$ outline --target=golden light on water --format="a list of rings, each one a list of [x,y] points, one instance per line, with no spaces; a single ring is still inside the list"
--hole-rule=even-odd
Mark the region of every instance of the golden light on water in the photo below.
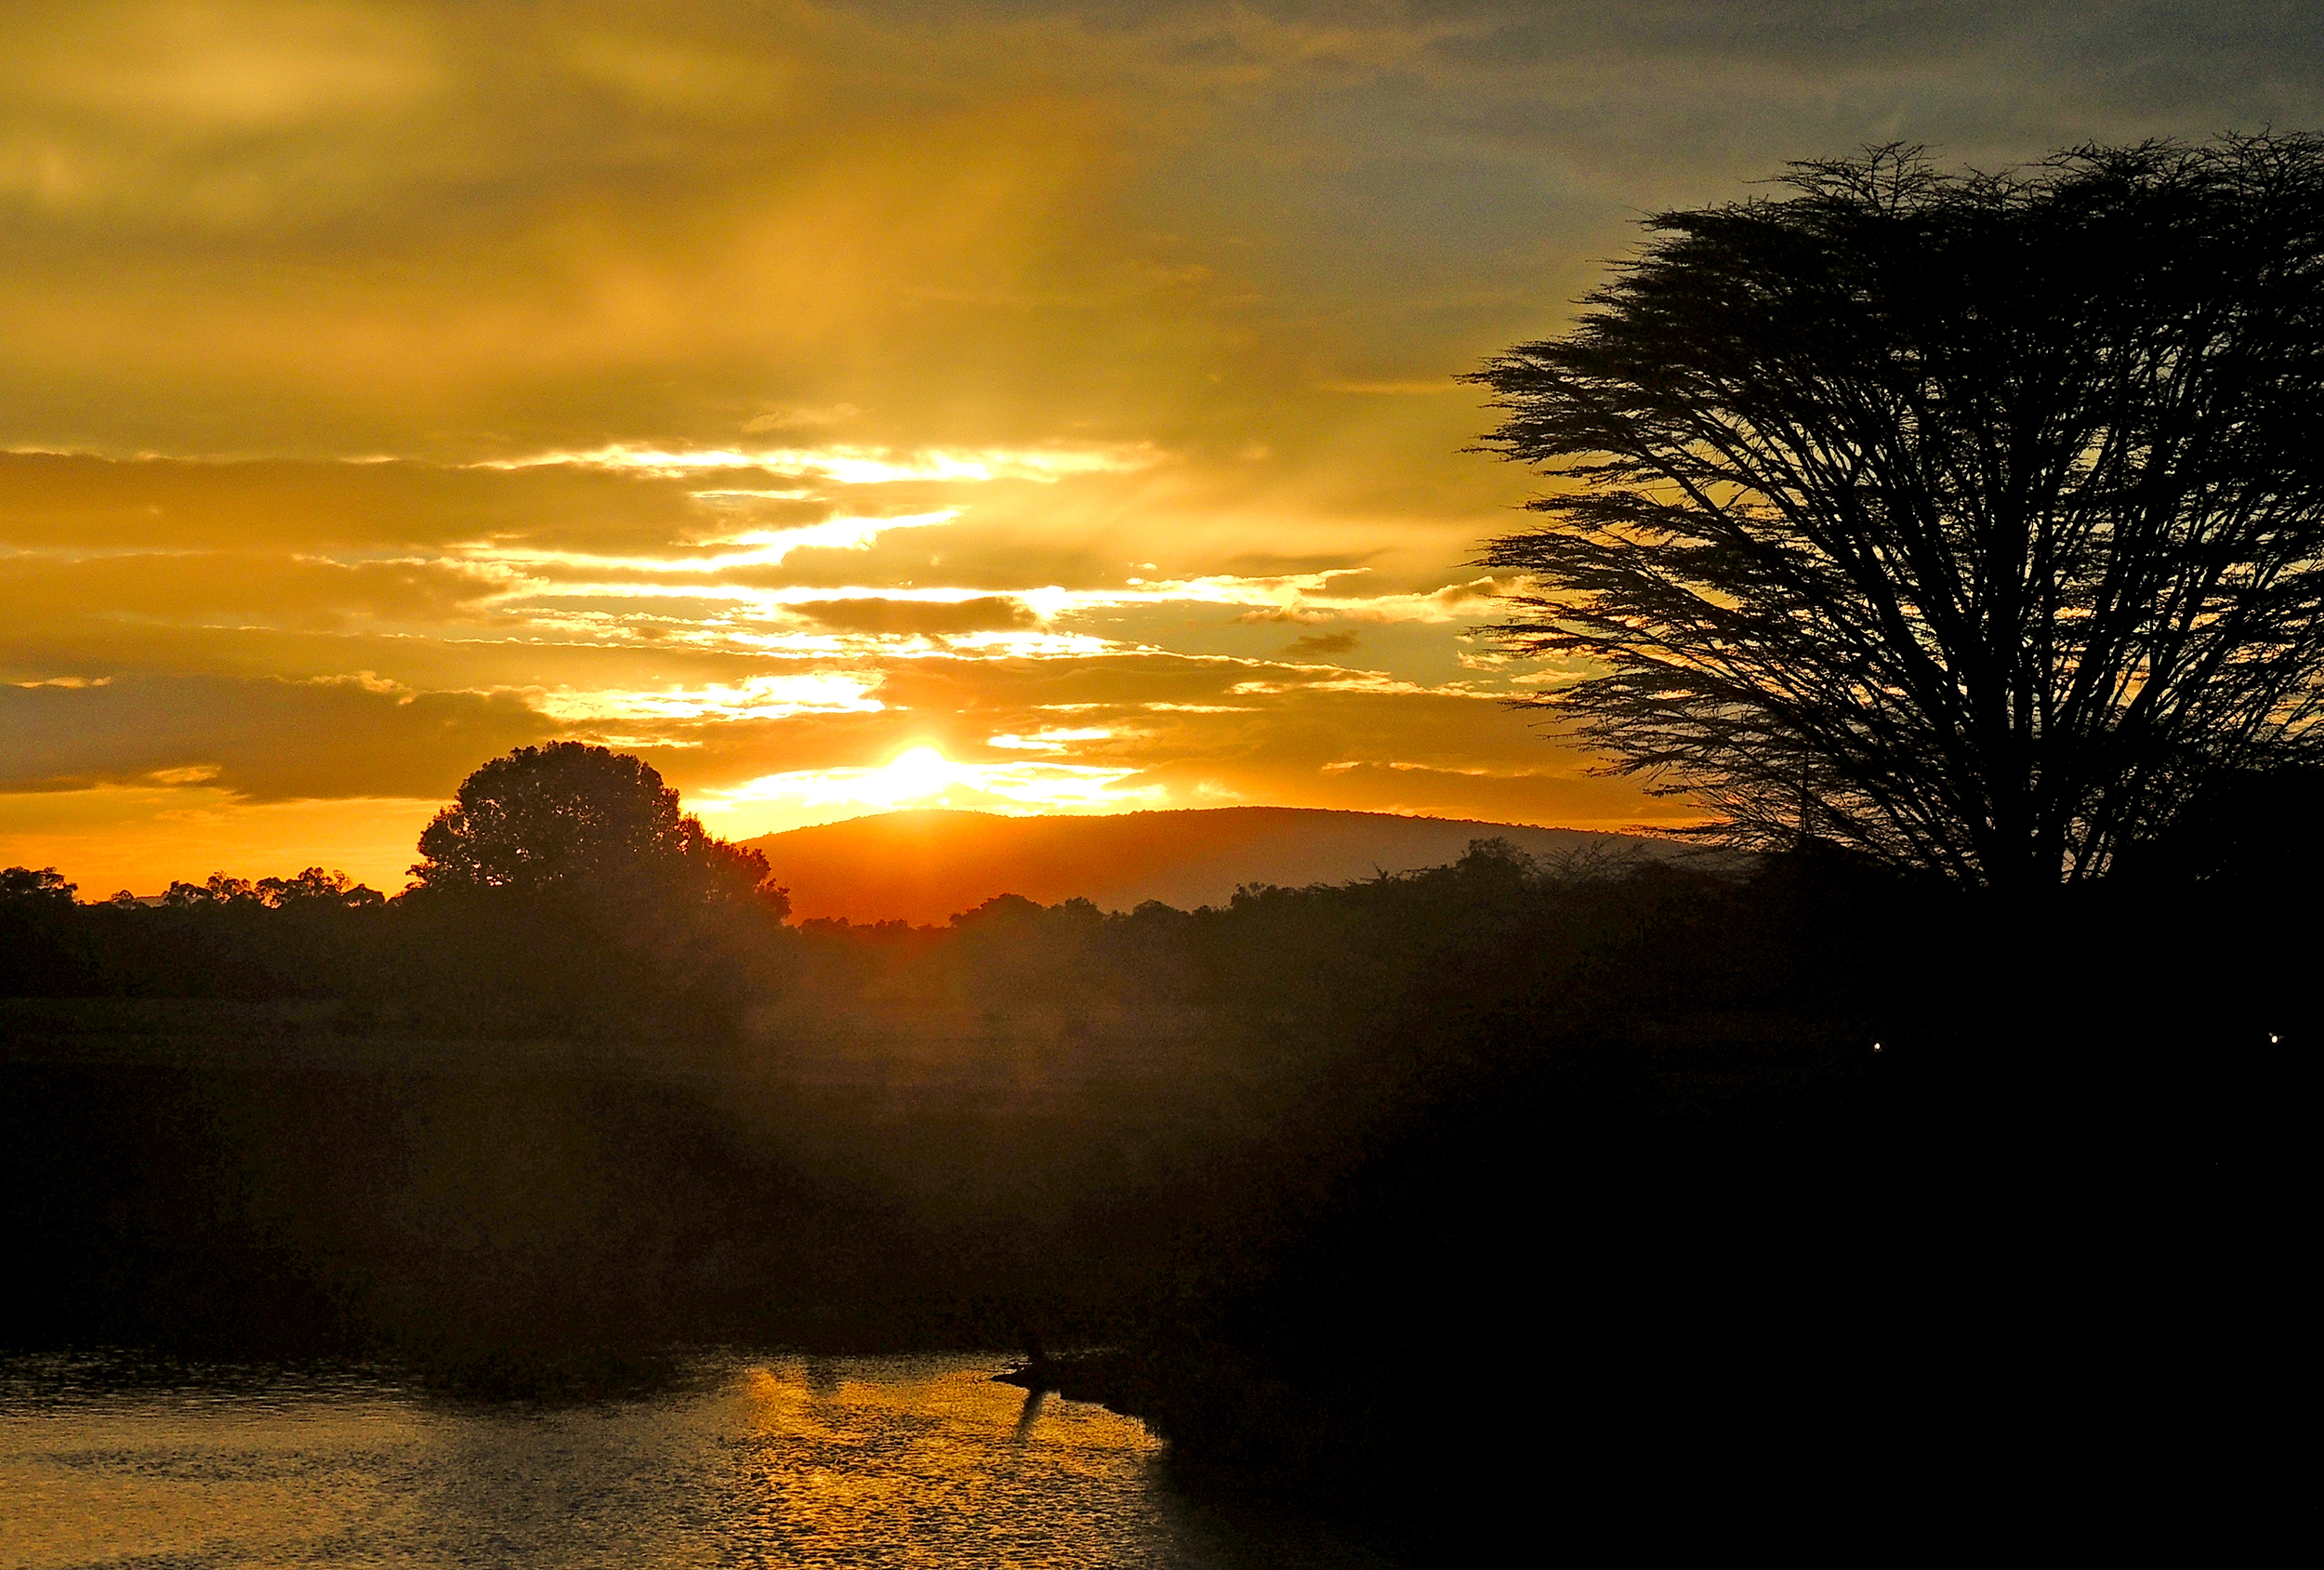
[[[1036,1400],[992,1379],[995,1359],[948,1356],[787,1359],[702,1369],[693,1382],[629,1400],[502,1408],[438,1400],[362,1378],[202,1370],[181,1386],[159,1385],[142,1366],[115,1391],[33,1368],[74,1389],[63,1401],[25,1402],[26,1368],[0,1396],[0,1491],[31,1506],[0,1512],[0,1563],[46,1570],[139,1557],[268,1567],[330,1562],[433,1563],[521,1563],[624,1570],[738,1559],[752,1563],[1049,1566],[1195,1563],[1208,1538],[1150,1466],[1160,1444],[1137,1421],[1088,1404]]]

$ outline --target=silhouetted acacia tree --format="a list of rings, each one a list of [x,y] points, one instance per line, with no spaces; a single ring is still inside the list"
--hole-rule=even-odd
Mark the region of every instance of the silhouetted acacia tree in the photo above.
[[[410,869],[422,891],[434,892],[498,891],[534,895],[570,894],[601,900],[627,893],[674,896],[687,903],[753,903],[787,909],[787,895],[770,883],[762,853],[716,838],[692,815],[680,814],[677,793],[665,785],[657,771],[635,757],[579,743],[559,741],[541,747],[522,746],[477,769],[423,832],[417,846],[424,859]]]
[[[1552,521],[1493,542],[1485,561],[1530,575],[1520,620],[1494,629],[1514,652],[1576,657],[1580,679],[1538,699],[1624,772],[1710,804],[1728,838],[1766,847],[1811,834],[1972,883],[2022,888],[2104,876],[2124,853],[2200,818],[2229,782],[2315,754],[2324,622],[2324,141],[2302,135],[2077,150],[2010,175],[1946,174],[1910,148],[1793,166],[1779,195],[1649,218],[1650,238],[1565,337],[1514,347],[1474,374],[1506,416],[1486,445],[1559,482],[1530,506]]]

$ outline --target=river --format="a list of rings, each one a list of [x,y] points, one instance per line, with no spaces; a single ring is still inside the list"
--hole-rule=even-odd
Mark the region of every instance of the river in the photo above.
[[[1176,1491],[1143,1425],[1099,1407],[993,1383],[994,1359],[961,1355],[830,1358],[720,1353],[695,1357],[674,1384],[650,1394],[577,1405],[479,1405],[436,1395],[370,1370],[143,1365],[119,1356],[0,1358],[0,1566],[29,1570],[86,1566],[505,1565],[644,1567],[711,1565],[1218,1567],[1380,1565],[1389,1562],[1307,1524],[1212,1511]]]

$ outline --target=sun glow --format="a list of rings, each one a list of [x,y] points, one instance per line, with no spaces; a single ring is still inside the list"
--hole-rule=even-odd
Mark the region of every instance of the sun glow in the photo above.
[[[957,770],[932,746],[923,745],[910,748],[873,776],[870,796],[895,800],[907,800],[940,795],[960,781]]]
[[[952,761],[932,745],[919,743],[880,767],[797,771],[764,776],[732,789],[709,792],[692,805],[697,811],[720,817],[720,833],[736,836],[908,808],[947,807],[1012,815],[1120,811],[1165,804],[1160,786],[1123,787],[1136,769],[1046,760],[984,763]]]

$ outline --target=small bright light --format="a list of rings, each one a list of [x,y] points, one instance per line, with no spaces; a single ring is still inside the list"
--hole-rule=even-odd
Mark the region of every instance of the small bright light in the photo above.
[[[1881,1051],[1882,1044],[1879,1042],[1872,1043],[1872,1049]]]

